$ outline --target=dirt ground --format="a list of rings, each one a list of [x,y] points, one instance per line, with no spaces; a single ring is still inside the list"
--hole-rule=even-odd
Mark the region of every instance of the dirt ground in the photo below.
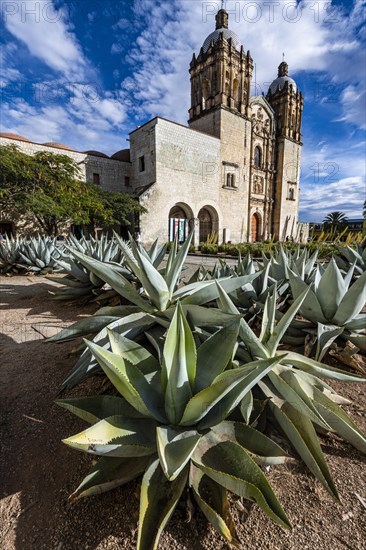
[[[91,458],[68,448],[60,440],[86,427],[83,422],[54,404],[60,384],[75,362],[75,358],[68,356],[73,344],[45,344],[43,334],[51,334],[55,327],[62,328],[96,310],[95,306],[77,307],[54,302],[48,293],[51,283],[41,277],[0,277],[1,326],[0,331],[1,370],[0,401],[0,549],[5,550],[76,550],[135,549],[138,512],[138,482],[96,497],[81,500],[71,506],[67,498],[91,468]],[[303,465],[272,468],[268,475],[293,524],[293,531],[286,532],[267,519],[257,506],[246,503],[244,507],[233,499],[233,509],[243,549],[280,550],[362,549],[366,547],[366,507],[366,486],[365,463],[362,455],[336,436],[322,438],[322,445],[342,501],[342,506],[335,503]],[[229,547],[208,525],[204,517],[197,510],[189,524],[186,506],[182,501],[162,536],[159,548],[166,550],[218,550]],[[364,386],[360,384],[336,384],[337,389],[355,402],[347,409],[360,426],[366,427],[366,403]],[[70,395],[92,395],[99,390],[101,379],[87,381]]]

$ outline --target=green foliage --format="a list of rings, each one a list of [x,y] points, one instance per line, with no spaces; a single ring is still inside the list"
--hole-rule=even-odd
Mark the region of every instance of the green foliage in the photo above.
[[[359,382],[360,378],[327,366],[296,353],[278,351],[279,344],[299,309],[305,304],[310,295],[310,288],[305,288],[277,324],[275,320],[276,302],[276,292],[268,296],[264,307],[260,337],[257,337],[243,319],[240,320],[239,337],[249,360],[257,359],[282,358],[258,383],[258,387],[254,389],[254,397],[259,400],[268,399],[269,406],[266,410],[267,415],[277,422],[291,444],[314,474],[334,498],[338,498],[336,489],[317,439],[315,428],[336,433],[347,440],[362,452],[366,453],[366,437],[350,418],[336,403],[347,402],[318,377]],[[220,288],[220,297],[224,311],[233,311],[235,307],[226,293]],[[246,399],[240,410],[245,421],[250,417],[254,401]]]
[[[333,211],[326,216],[323,221],[324,227],[327,230],[338,231],[346,228],[347,226],[347,220],[346,216],[343,212],[337,211]]]
[[[280,430],[296,453],[331,495],[338,501],[338,494],[316,434],[336,433],[362,452],[366,452],[366,436],[340,406],[350,404],[323,379],[364,382],[360,377],[320,362],[334,340],[343,338],[362,348],[365,331],[365,315],[361,313],[366,293],[365,273],[354,278],[355,264],[343,275],[333,259],[326,267],[318,263],[318,249],[312,252],[310,247],[265,245],[269,248],[260,261],[239,254],[236,266],[231,266],[222,258],[211,271],[200,267],[185,286],[180,283],[181,273],[190,244],[189,239],[179,250],[176,240],[171,248],[166,265],[160,265],[165,251],[155,243],[150,250],[116,237],[131,276],[130,281],[111,266],[77,251],[72,252],[82,266],[101,280],[107,282],[128,305],[102,308],[93,316],[78,322],[50,340],[60,342],[86,335],[94,335],[61,389],[73,387],[89,374],[103,371],[121,395],[62,400],[60,404],[93,425],[86,430],[64,441],[73,448],[101,457],[70,498],[74,499],[106,491],[142,475],[138,550],[156,548],[161,532],[186,488],[197,505],[222,536],[235,547],[239,545],[227,498],[228,491],[255,501],[268,516],[285,528],[289,522],[259,466],[281,464],[291,459],[270,439],[274,430]],[[285,346],[287,342],[303,345],[310,338],[317,340],[315,359],[308,357],[309,344],[304,355]],[[266,425],[266,435],[260,432]]]
[[[335,261],[331,260],[325,270],[321,271],[318,267],[315,273],[313,285],[300,309],[302,316],[317,326],[316,333],[317,345],[316,358],[322,358],[332,342],[339,336],[351,341],[361,349],[366,350],[366,338],[364,334],[366,323],[366,314],[361,313],[365,305],[366,289],[366,271],[351,285],[354,269],[353,265],[344,277],[343,277]],[[292,272],[290,276],[290,284],[293,297],[296,299],[308,286],[300,277]]]
[[[108,192],[93,184],[80,179],[80,169],[76,162],[66,155],[43,152],[39,152],[30,157],[13,146],[0,146],[0,204],[2,208],[11,210],[21,215],[33,215],[42,230],[49,235],[58,235],[61,225],[66,223],[83,224],[97,223],[106,227],[122,223],[129,224],[129,214],[144,211],[135,198],[129,195]]]
[[[72,236],[68,238],[66,247],[61,256],[56,262],[59,269],[66,273],[66,277],[60,278],[48,277],[48,279],[62,285],[49,292],[53,295],[55,300],[81,300],[85,303],[96,298],[100,300],[105,299],[109,299],[117,294],[113,291],[104,291],[105,281],[99,278],[81,264],[77,259],[73,257],[73,248],[90,257],[106,263],[127,277],[131,276],[130,272],[122,266],[123,260],[123,255],[115,239],[108,239],[107,235],[103,235],[97,240],[91,237],[87,241],[84,237],[79,240]]]
[[[164,342],[160,361],[145,349],[129,341],[114,332],[108,334],[113,352],[88,342],[89,346],[103,370],[120,394],[119,398],[110,397],[66,400],[57,402],[93,424],[90,428],[64,441],[67,445],[101,458],[97,464],[72,495],[73,499],[101,492],[125,483],[143,473],[140,498],[140,514],[137,550],[148,550],[156,548],[161,533],[186,487],[190,488],[198,505],[217,530],[231,543],[239,545],[227,498],[228,491],[255,501],[265,514],[283,527],[290,527],[290,522],[258,464],[285,462],[289,458],[277,444],[244,423],[226,420],[239,401],[266,375],[280,362],[280,358],[258,360],[232,368],[231,362],[240,322],[234,321],[229,332],[225,327],[211,335],[209,346],[204,343],[196,348],[195,339],[181,307],[178,303]],[[221,494],[221,505],[210,498],[212,494]]]
[[[4,273],[14,272],[17,273],[25,270],[29,272],[44,274],[48,273],[54,270],[57,264],[57,260],[61,255],[62,245],[57,245],[55,238],[38,236],[30,239],[18,239],[6,237],[0,244],[0,271]]]

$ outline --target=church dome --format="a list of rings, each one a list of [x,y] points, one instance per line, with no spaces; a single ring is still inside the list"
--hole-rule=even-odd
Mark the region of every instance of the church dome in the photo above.
[[[273,95],[277,90],[281,91],[284,87],[286,82],[288,82],[289,87],[291,84],[293,88],[294,93],[295,92],[297,91],[297,87],[296,83],[291,77],[287,76],[282,76],[277,78],[272,82],[272,83],[270,87],[270,91]]]
[[[130,162],[130,149],[125,149],[118,151],[111,156],[111,159],[116,160],[123,162]]]
[[[11,139],[19,141],[28,142],[30,143],[30,140],[27,138],[23,136],[13,133],[0,133],[0,137]]]
[[[216,43],[219,41],[222,32],[224,37],[227,40],[231,39],[234,47],[239,51],[242,45],[240,40],[238,36],[232,31],[228,27],[228,21],[229,17],[227,12],[223,8],[217,12],[215,19],[216,19],[216,27],[214,31],[208,36],[204,42],[203,47],[203,52],[206,53],[210,46],[211,42]]]
[[[99,151],[93,150],[86,150],[88,151],[83,151],[84,154],[89,154],[87,155],[93,156],[105,158],[110,158],[109,156],[104,153]]]
[[[278,66],[278,77],[274,80],[270,86],[269,91],[272,95],[278,91],[281,91],[285,86],[287,81],[288,86],[292,85],[293,91],[296,94],[297,88],[296,82],[288,75],[288,64],[284,61]]]
[[[234,46],[237,50],[240,50],[242,44],[238,36],[234,32],[227,28],[223,27],[213,31],[205,40],[203,46],[203,51],[205,54],[208,50],[212,41],[215,43],[219,41],[220,35],[222,32],[226,40],[231,39]]]
[[[55,148],[62,149],[62,150],[75,151],[75,150],[70,147],[69,146],[62,143],[56,142],[44,142],[46,143],[42,143],[42,145]]]

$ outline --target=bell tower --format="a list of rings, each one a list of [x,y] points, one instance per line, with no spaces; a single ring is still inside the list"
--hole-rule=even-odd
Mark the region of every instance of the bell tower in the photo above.
[[[295,81],[288,75],[288,64],[284,61],[278,66],[278,77],[274,80],[269,89],[267,96],[268,101],[276,113],[277,119],[277,135],[280,136],[290,138],[301,144],[302,136],[301,132],[302,118],[304,103],[302,93],[298,91]]]
[[[250,116],[250,88],[253,69],[253,61],[248,50],[246,54],[239,38],[228,26],[229,16],[225,9],[220,9],[216,15],[216,28],[206,39],[197,57],[194,53],[190,66],[191,94],[191,107],[189,111],[189,124],[194,127],[197,120],[211,112],[222,107],[232,112],[246,117]]]
[[[300,187],[300,167],[302,144],[302,135],[301,131],[304,102],[303,95],[298,89],[296,83],[289,75],[288,64],[283,60],[278,69],[278,76],[270,86],[266,99],[274,110],[276,119],[276,133],[275,166],[276,171],[274,193],[273,234],[280,240],[284,240],[287,236],[296,238],[296,230],[298,222],[298,218]]]

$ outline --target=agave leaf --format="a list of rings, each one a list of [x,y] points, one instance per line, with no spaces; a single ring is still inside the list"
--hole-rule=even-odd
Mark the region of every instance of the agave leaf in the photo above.
[[[349,286],[351,283],[356,266],[356,261],[348,270],[344,278],[345,292],[348,290]]]
[[[166,252],[167,248],[167,244],[164,244],[164,245],[160,247],[161,248],[157,250],[156,253],[152,259],[153,264],[155,268],[158,268],[164,259]]]
[[[366,436],[343,410],[323,393],[316,388],[313,388],[313,396],[315,404],[321,414],[327,422],[334,430],[337,433],[352,444],[356,448],[365,454],[366,454]]]
[[[153,385],[149,383],[139,369],[121,357],[91,342],[86,341],[87,346],[93,354],[107,376],[120,393],[130,404],[133,407],[142,414],[148,417],[154,417],[160,421],[165,422],[165,417],[161,408],[161,395],[155,389]]]
[[[129,405],[127,401],[121,397],[101,395],[102,396],[97,396],[81,398],[73,398],[60,400],[56,400],[56,404],[66,409],[91,424],[95,424],[101,420],[111,416],[125,416],[131,418],[138,418],[142,416],[138,411]]]
[[[285,402],[277,397],[264,382],[260,382],[259,384],[265,395],[273,397],[269,402],[269,406],[275,418],[291,444],[304,461],[309,469],[335,499],[339,500],[336,488],[332,479],[322,451],[318,441],[316,433],[311,422],[306,416],[302,416],[290,404]]]
[[[180,425],[192,425],[203,419],[213,407],[222,401],[228,393],[235,388],[237,384],[245,381],[244,387],[241,387],[241,394],[240,399],[264,376],[279,362],[280,358],[272,358],[264,360],[256,361],[239,368],[225,371],[214,380],[210,387],[204,389],[200,392],[193,396],[187,404]],[[225,412],[219,408],[220,414],[225,416]],[[235,394],[233,400],[237,401],[238,397]]]
[[[137,550],[156,550],[160,536],[164,528],[171,516],[182,494],[187,482],[188,474],[187,468],[173,481],[168,481],[157,459],[150,464],[146,471],[141,484],[139,525],[137,546]]]
[[[208,338],[197,350],[197,370],[195,384],[194,388],[196,393],[204,388],[209,386],[216,377],[225,369],[232,357],[237,338],[239,326],[239,320],[234,320],[223,327]]]
[[[157,426],[157,435],[156,439],[161,466],[168,480],[173,481],[179,475],[190,459],[202,436],[196,430],[178,430],[168,426]]]
[[[170,296],[170,292],[166,282],[162,276],[149,260],[144,257],[139,250],[136,250],[136,258],[138,262],[140,270],[140,275],[139,277],[145,291],[148,295],[153,303],[159,311],[164,311],[169,303]]]
[[[251,391],[247,392],[249,393],[246,393],[241,401],[240,406],[240,410],[243,417],[246,423],[249,424],[251,415],[253,411],[253,395]]]
[[[276,308],[277,288],[276,282],[274,288],[272,295],[268,295],[266,299],[264,308],[263,312],[261,333],[259,339],[261,343],[265,345],[269,341],[271,336],[274,332],[274,328]]]
[[[345,324],[345,328],[350,331],[356,331],[360,330],[365,329],[366,325],[366,314],[362,313],[353,318],[352,320]]]
[[[244,319],[240,319],[239,335],[241,339],[244,343],[253,358],[262,358],[264,359],[269,357],[269,353],[265,346],[263,345],[249,326]]]
[[[167,267],[166,274],[166,279],[169,290],[170,295],[173,295],[175,289],[181,272],[185,261],[187,256],[194,232],[194,230],[192,230],[182,246],[181,247],[178,252],[173,258],[172,263]]]
[[[220,309],[226,313],[234,314],[235,315],[239,315],[240,313],[236,306],[234,304],[229,296],[225,291],[218,281],[216,279],[216,284],[218,291],[219,295]]]
[[[281,464],[289,461],[290,457],[282,448],[269,438],[257,430],[241,422],[224,421],[210,429],[219,436],[220,440],[225,441],[227,440],[236,442],[248,451],[258,456],[253,458],[257,462],[258,457],[263,458],[262,464]]]
[[[103,493],[117,487],[129,482],[142,474],[150,461],[150,456],[142,456],[129,458],[101,457],[91,471],[82,482],[70,497],[71,502],[80,498]]]
[[[123,334],[131,339],[136,338],[139,334],[143,332],[156,322],[155,317],[149,315],[143,312],[132,314],[124,318],[115,320],[108,327]],[[60,389],[71,388],[78,384],[81,380],[95,371],[100,369],[99,365],[93,358],[89,349],[86,349],[81,356],[63,383]],[[94,337],[94,342],[102,346],[107,346],[109,342],[106,327]]]
[[[364,382],[366,379],[354,374],[326,365],[294,352],[287,351],[285,352],[277,352],[277,357],[283,353],[287,355],[285,362],[294,366],[295,367],[308,373],[336,380],[355,382]]]
[[[145,332],[146,337],[153,346],[158,356],[158,361],[160,366],[162,361],[164,345],[165,341],[163,337],[165,332],[164,328],[158,325],[151,328]]]
[[[131,283],[111,266],[93,258],[91,258],[75,250],[72,250],[73,255],[88,269],[110,285],[116,292],[135,305],[139,306],[144,312],[152,312],[156,310],[151,304],[142,298]]]
[[[315,358],[316,361],[321,361],[327,352],[329,348],[336,338],[343,332],[344,328],[331,325],[323,325],[319,322],[317,325],[317,346]]]
[[[291,526],[289,521],[266,478],[262,472],[242,446],[230,441],[221,441],[217,435],[210,431],[201,441],[192,457],[193,462],[209,477],[230,491],[242,497],[254,500],[267,515],[277,523],[286,528]]]
[[[144,374],[152,373],[160,369],[159,361],[148,351],[137,343],[129,339],[115,331],[107,328],[107,330],[112,352],[119,355],[138,368]]]
[[[327,322],[320,305],[316,295],[312,289],[310,288],[305,301],[304,301],[300,310],[303,316],[313,322],[327,323]],[[309,288],[307,284],[298,277],[290,276],[290,284],[294,299],[297,299],[305,290]]]
[[[61,278],[59,277],[55,277],[47,275],[45,278],[50,281],[55,282],[59,284],[64,285],[68,287],[79,289],[84,289],[86,283],[82,281],[71,279],[67,274],[66,276]],[[65,290],[61,288],[63,287],[57,287],[56,286],[55,291],[58,291]]]
[[[320,250],[316,249],[309,259],[305,266],[305,275],[309,276],[313,270],[318,256],[319,251]]]
[[[240,319],[239,336],[243,341],[253,357],[265,358],[269,355],[265,347],[257,337],[249,326],[244,319]],[[221,303],[223,305],[225,313],[233,313],[238,312],[227,293],[217,280],[216,283]]]
[[[266,346],[269,351],[270,355],[273,355],[276,351],[281,339],[290,325],[297,312],[302,306],[306,300],[310,290],[308,286],[294,301],[293,303],[277,324],[274,329],[270,337]]]
[[[301,416],[307,417],[328,432],[330,427],[311,405],[302,399],[302,391],[295,383],[293,386],[287,383],[285,374],[286,370],[283,371],[284,379],[275,372],[269,373],[269,379],[283,400],[291,405],[297,412]],[[270,398],[270,395],[266,396]]]
[[[346,291],[344,280],[333,258],[329,263],[325,271],[320,280],[316,295],[326,319],[332,319],[337,310],[337,308],[341,301]]]
[[[349,322],[358,315],[359,315],[366,302],[366,272],[364,272],[348,290],[341,301],[336,313],[333,318],[333,322],[338,325],[342,326]]]
[[[166,279],[166,274],[170,272],[177,254],[178,248],[178,240],[177,242],[178,235],[176,235],[171,247],[167,260],[165,270],[165,277]]]
[[[173,298],[178,299],[182,299],[182,303],[185,304],[200,305],[208,303],[215,300],[219,297],[219,292],[215,280],[207,283],[203,282],[196,284],[196,288],[192,290],[187,286],[180,289],[174,293]],[[223,289],[228,293],[232,292],[245,284],[254,280],[260,274],[258,273],[239,277],[232,277],[218,280]]]
[[[230,509],[226,490],[206,475],[198,468],[192,464],[190,471],[190,485],[193,491],[193,495],[199,507],[208,520],[221,535],[233,546],[237,548],[241,548],[240,542],[237,536],[235,525],[230,513]]]
[[[121,248],[124,258],[124,260],[133,273],[140,279],[140,269],[138,265],[137,259],[136,259],[129,243],[125,241],[114,231],[114,235],[120,248]],[[130,242],[133,242],[132,238]]]
[[[62,441],[73,448],[95,455],[117,457],[134,457],[150,455],[156,452],[156,446],[155,435],[156,423],[152,420],[144,418],[136,418],[132,419],[121,416],[112,416],[102,420],[83,431]]]
[[[191,320],[194,325],[199,327],[214,326],[222,326],[234,320],[235,318],[233,315],[225,313],[221,311],[216,308],[210,308],[201,306],[191,305],[186,306],[182,303],[182,308],[184,312],[187,316],[189,315]],[[174,310],[167,310],[163,313],[169,318],[172,318]]]
[[[193,335],[179,303],[176,307],[174,315],[166,337],[163,354],[162,371],[162,388],[165,401],[165,411],[170,423],[177,425],[182,417],[186,405],[192,394],[192,389],[194,385],[196,376],[196,348]]]
[[[119,317],[113,316],[94,315],[92,316],[78,321],[69,327],[61,331],[57,334],[47,339],[47,342],[65,342],[71,340],[90,334],[98,332],[111,323]]]

